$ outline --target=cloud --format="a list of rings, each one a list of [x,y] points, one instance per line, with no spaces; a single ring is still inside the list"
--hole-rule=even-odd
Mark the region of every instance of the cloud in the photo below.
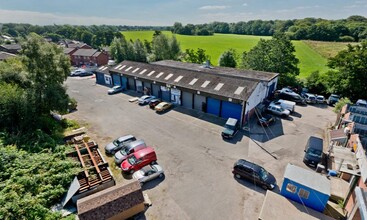
[[[198,9],[203,10],[221,10],[225,9],[230,8],[230,6],[220,5],[206,5],[208,6],[203,6]]]
[[[93,16],[68,15],[64,15],[49,13],[35,12],[31,11],[13,10],[0,10],[0,21],[3,23],[26,23],[42,25],[59,24],[87,25],[93,25],[91,24],[100,25],[104,24],[113,25],[139,25],[143,26],[156,25],[162,25],[162,23],[156,23],[152,21],[146,20],[134,20],[119,18],[112,18]],[[164,25],[170,25],[169,23]]]
[[[248,6],[248,4],[247,3],[243,3],[242,6]]]

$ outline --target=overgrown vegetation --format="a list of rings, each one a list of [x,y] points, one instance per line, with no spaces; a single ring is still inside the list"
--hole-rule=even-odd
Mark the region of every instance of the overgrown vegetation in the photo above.
[[[60,213],[51,213],[50,207],[61,200],[62,194],[66,192],[68,186],[73,177],[78,171],[78,164],[66,158],[65,152],[67,148],[61,144],[64,129],[79,127],[76,122],[63,120],[55,121],[50,115],[50,111],[66,112],[70,101],[63,86],[70,69],[70,62],[61,49],[55,45],[47,43],[43,38],[35,34],[31,34],[21,41],[22,49],[20,57],[0,62],[0,185],[0,219],[61,219]]]

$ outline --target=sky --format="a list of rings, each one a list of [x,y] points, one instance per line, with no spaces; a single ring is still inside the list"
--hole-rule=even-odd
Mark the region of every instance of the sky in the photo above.
[[[57,24],[90,25],[94,24],[99,25],[103,24],[114,25],[165,26],[172,26],[174,22],[197,24],[207,23],[215,21],[228,22],[248,21],[258,19],[266,20],[285,19],[293,19],[311,17],[330,19],[339,19],[346,18],[352,15],[361,15],[367,17],[367,0],[250,0],[103,0],[0,0],[0,23],[26,23],[42,25]]]

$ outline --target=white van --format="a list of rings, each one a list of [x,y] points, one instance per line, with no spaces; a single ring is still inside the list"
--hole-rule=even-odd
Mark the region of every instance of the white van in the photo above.
[[[291,101],[279,99],[279,100],[272,102],[276,105],[280,105],[283,108],[289,110],[290,112],[294,112],[295,111],[295,107],[296,103]]]

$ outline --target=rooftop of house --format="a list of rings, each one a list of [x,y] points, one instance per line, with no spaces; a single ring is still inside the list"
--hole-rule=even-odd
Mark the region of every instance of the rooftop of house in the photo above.
[[[12,57],[16,57],[16,55],[9,53],[0,51],[0,61],[2,61]]]
[[[230,74],[224,74],[224,72],[220,72],[223,68],[214,69],[207,70],[203,67],[199,70],[197,65],[194,69],[187,68],[193,64],[191,64],[172,61],[166,62],[171,65],[164,65],[164,61],[156,62],[151,64],[129,61],[123,61],[123,62],[113,67],[109,68],[110,73],[115,73],[152,81],[179,87],[226,97],[238,100],[247,100],[261,80],[259,78],[265,79],[266,73],[262,73],[265,77],[260,77],[256,74],[252,75],[242,76]],[[268,79],[278,76],[274,73],[267,73],[270,75]],[[232,69],[230,68],[224,68],[225,70]],[[177,63],[177,67],[173,65]],[[237,70],[233,70],[233,72],[237,72]],[[254,78],[250,78],[250,76],[254,76]]]
[[[77,49],[73,48],[64,48],[63,51],[64,49],[64,54],[69,54],[75,50]]]
[[[20,44],[4,44],[0,46],[8,50],[20,50],[22,49]]]
[[[340,146],[333,146],[332,152],[330,155],[330,159],[332,163],[332,169],[335,170],[345,173],[348,173],[353,175],[360,176],[360,171],[359,166],[353,152],[348,148],[347,148]]]
[[[332,220],[332,218],[305,206],[299,203],[289,200],[281,195],[268,190],[265,197],[258,219],[261,220],[282,220],[287,219],[308,220]]]
[[[98,50],[94,49],[79,49],[73,53],[73,56],[83,56],[90,57],[94,55]]]
[[[94,219],[107,219],[114,216],[135,206],[144,203],[144,198],[141,187],[138,181],[134,181],[127,184],[120,184],[101,191],[93,194],[84,198],[78,200],[77,203],[78,215],[83,217],[85,219],[92,219],[87,216],[91,216]]]
[[[307,170],[305,169],[292,164],[288,164],[285,171],[284,178],[286,178],[292,181],[305,186],[322,193],[328,195],[330,195],[330,181],[327,177],[313,171]]]

